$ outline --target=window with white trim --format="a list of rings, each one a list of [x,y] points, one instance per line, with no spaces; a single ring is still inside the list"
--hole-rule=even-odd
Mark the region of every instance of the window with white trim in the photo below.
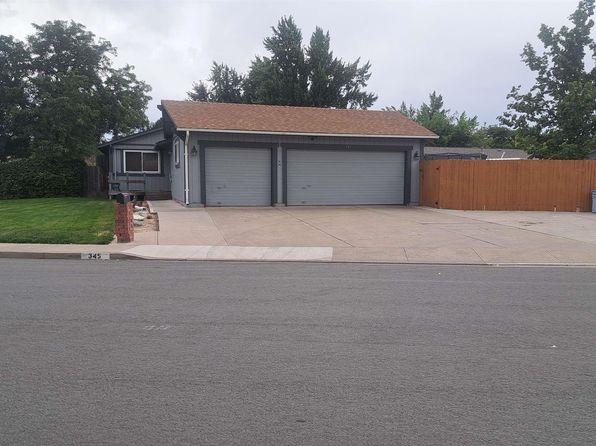
[[[174,142],[173,148],[174,156],[174,163],[176,167],[180,167],[180,139],[177,137],[175,137]]]
[[[124,173],[142,173],[157,174],[161,173],[160,153],[156,151],[124,151]]]

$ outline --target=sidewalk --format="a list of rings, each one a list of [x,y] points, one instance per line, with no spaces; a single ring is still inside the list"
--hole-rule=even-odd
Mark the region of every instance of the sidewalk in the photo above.
[[[273,261],[359,262],[370,263],[435,264],[504,265],[512,264],[521,265],[551,265],[596,266],[596,248],[590,248],[582,251],[549,249],[528,251],[524,249],[487,248],[483,250],[452,247],[424,248],[371,248],[319,247],[266,247],[179,245],[146,245],[124,244],[96,245],[0,244],[0,258],[61,259],[81,259],[81,253],[109,253],[111,259],[182,260]]]
[[[135,232],[135,242],[126,244],[85,245],[0,244],[0,258],[81,258],[81,253],[109,253],[112,259],[279,261],[354,262],[421,264],[511,264],[596,265],[596,214],[586,213],[520,212],[483,212],[394,207],[303,207],[281,208],[185,208],[171,200],[151,203],[158,213],[160,231]]]

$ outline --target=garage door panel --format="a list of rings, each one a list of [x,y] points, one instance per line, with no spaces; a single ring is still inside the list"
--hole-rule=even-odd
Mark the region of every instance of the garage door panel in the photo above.
[[[405,156],[404,152],[358,152],[311,150],[287,150],[287,195],[289,205],[404,204]]]
[[[271,206],[271,149],[219,148],[207,148],[205,152],[206,200],[208,206]]]

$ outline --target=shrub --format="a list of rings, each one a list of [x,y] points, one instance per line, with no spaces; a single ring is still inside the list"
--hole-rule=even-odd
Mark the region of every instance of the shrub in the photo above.
[[[0,163],[0,199],[28,198],[70,196],[80,196],[83,190],[84,162],[79,160],[63,160],[40,158],[25,158]]]

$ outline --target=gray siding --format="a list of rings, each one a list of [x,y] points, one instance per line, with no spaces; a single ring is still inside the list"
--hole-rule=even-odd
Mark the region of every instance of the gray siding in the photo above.
[[[132,137],[115,144],[109,148],[109,178],[113,181],[120,181],[120,190],[124,192],[128,190],[133,190],[137,191],[142,190],[147,193],[165,193],[170,191],[170,159],[168,151],[160,151],[160,164],[161,172],[158,174],[148,174],[128,173],[124,172],[124,151],[154,151],[156,143],[164,139],[162,131],[155,131]],[[145,180],[145,185],[138,183],[133,183],[127,184],[126,179],[133,180]]]
[[[325,150],[331,148],[335,149],[354,150],[378,149],[387,150],[400,150],[405,152],[406,164],[408,171],[405,176],[409,183],[408,193],[403,199],[408,203],[417,205],[419,201],[419,160],[422,155],[421,150],[424,141],[415,139],[351,137],[332,137],[322,136],[318,137],[302,136],[223,133],[191,132],[189,143],[189,152],[194,145],[198,152],[204,151],[208,148],[229,147],[239,147],[295,149],[305,148]],[[191,205],[201,204],[205,198],[206,192],[202,194],[201,187],[207,180],[201,177],[201,171],[206,167],[201,165],[201,156],[189,156],[189,173],[190,199]],[[184,186],[183,182],[184,166],[183,152],[182,151],[180,167],[176,168],[172,165],[172,194],[179,202],[184,202]],[[278,170],[277,186],[278,196],[277,202],[281,201],[284,193],[279,186],[284,185],[285,179],[280,175],[282,171],[280,166]],[[281,167],[281,156],[279,162]]]
[[[410,183],[410,200],[409,204],[415,206],[419,205],[419,193],[420,161],[423,155],[423,141],[418,139],[413,145],[412,155],[410,161],[410,176],[411,174]]]
[[[189,142],[189,198],[190,204],[195,206],[201,203],[201,192],[200,169],[200,158],[198,153],[198,149],[197,145]],[[191,155],[191,150],[193,146],[197,149],[197,155]]]
[[[287,150],[287,197],[288,205],[356,205],[379,204],[404,204],[405,157],[404,152],[378,151],[308,150]]]
[[[409,180],[409,204],[417,205],[419,201],[419,162],[423,141],[418,139],[402,138],[389,138],[334,136],[311,136],[270,135],[227,133],[191,132],[191,145],[196,143],[198,147],[214,147],[231,143],[239,146],[244,145],[258,146],[270,148],[281,147],[285,149],[298,149],[302,147],[315,148],[320,147],[321,151],[330,148],[351,150],[355,148],[359,150],[363,148],[379,148],[391,150],[403,150],[411,153],[404,156],[412,162],[407,163],[409,170],[407,176]],[[280,185],[284,179],[279,178]],[[412,155],[417,152],[417,157]]]
[[[177,166],[175,163],[175,157],[173,152],[175,141],[179,137],[175,136],[172,140],[171,167],[171,186],[172,198],[182,203],[185,203],[184,182],[184,140],[179,139],[180,147],[180,162]]]

